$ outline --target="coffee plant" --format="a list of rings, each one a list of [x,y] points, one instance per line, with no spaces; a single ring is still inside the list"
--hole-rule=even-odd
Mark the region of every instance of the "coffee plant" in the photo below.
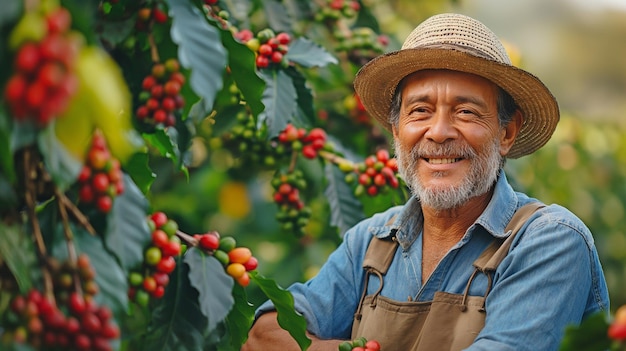
[[[213,155],[227,155],[229,177],[243,181],[258,178],[274,190],[269,194],[280,235],[297,239],[301,245],[312,241],[311,219],[320,220],[319,203],[314,191],[322,185],[331,213],[330,223],[337,241],[343,231],[372,212],[406,197],[387,150],[387,138],[374,124],[361,125],[341,101],[355,98],[350,85],[356,69],[388,45],[367,5],[358,1],[284,2],[243,1],[237,6],[225,1],[170,0],[36,1],[8,0],[0,17],[0,61],[9,62],[0,73],[0,154],[0,342],[4,350],[162,350],[239,349],[252,322],[255,305],[249,304],[246,291],[254,289],[276,303],[282,323],[304,350],[309,345],[303,317],[296,313],[289,293],[257,270],[263,263],[241,237],[220,234],[215,229],[192,226],[176,211],[158,205],[159,181],[175,180],[178,173],[183,184],[191,181],[200,169],[213,167],[198,159],[197,144]],[[366,190],[372,199],[381,193],[378,203],[357,197],[351,184],[344,182],[345,172],[371,173],[378,191]],[[338,80],[332,90],[321,86],[332,71]],[[373,166],[359,154],[381,154]],[[355,133],[341,133],[348,127]]]
[[[358,68],[378,54],[400,47],[398,41],[382,32],[375,10],[379,2],[364,0],[275,1],[242,0],[4,0],[0,14],[0,228],[0,350],[238,350],[245,340],[258,303],[270,298],[276,305],[280,322],[304,350],[309,346],[304,318],[294,310],[292,297],[277,281],[303,278],[295,273],[303,257],[319,263],[347,229],[370,214],[404,202],[408,195],[389,149],[389,135],[369,118],[351,84]],[[606,347],[610,339],[621,345],[624,336],[622,318],[607,334],[608,323],[595,320]],[[343,348],[377,350],[376,341],[359,338],[345,343]],[[195,220],[192,211],[212,220]],[[266,246],[255,245],[263,234]],[[527,186],[522,168],[520,186]],[[286,259],[272,261],[281,251]],[[603,170],[604,162],[588,169]]]

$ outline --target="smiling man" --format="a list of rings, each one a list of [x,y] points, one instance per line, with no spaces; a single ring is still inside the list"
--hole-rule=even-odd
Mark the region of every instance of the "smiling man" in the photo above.
[[[307,282],[294,284],[288,289],[293,293],[296,309],[304,315],[313,344],[309,350],[336,350],[341,341],[362,336],[379,341],[383,350],[534,350],[557,350],[565,328],[599,311],[608,311],[609,300],[605,280],[590,231],[574,214],[558,204],[546,205],[510,187],[502,168],[507,158],[517,158],[534,152],[549,140],[559,119],[558,104],[546,86],[534,75],[513,66],[497,37],[480,22],[459,14],[442,14],[427,19],[408,36],[401,50],[380,56],[362,67],[355,80],[355,89],[369,113],[392,133],[400,172],[413,194],[409,201],[358,223],[345,234],[343,243],[329,258],[317,276]],[[259,307],[256,321],[242,350],[299,350],[298,345],[278,324],[270,303]]]

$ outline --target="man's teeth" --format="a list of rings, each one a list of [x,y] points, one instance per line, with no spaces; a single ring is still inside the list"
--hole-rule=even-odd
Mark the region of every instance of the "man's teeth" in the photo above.
[[[461,159],[455,158],[430,158],[429,160],[428,158],[428,162],[432,164],[447,164],[456,162],[460,160]]]

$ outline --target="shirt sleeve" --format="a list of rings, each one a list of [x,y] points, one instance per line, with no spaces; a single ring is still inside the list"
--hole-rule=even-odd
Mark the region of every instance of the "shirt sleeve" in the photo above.
[[[540,211],[518,235],[509,253],[496,271],[493,288],[486,300],[486,317],[485,326],[472,346],[467,349],[472,351],[483,350],[558,350],[566,326],[580,323],[585,316],[595,311],[608,309],[608,295],[591,234],[581,221],[568,211],[560,206],[552,205]]]
[[[371,237],[368,231],[366,222],[362,222],[348,231],[344,236],[344,240],[330,256],[321,269],[317,276],[304,283],[294,283],[288,289],[292,294],[294,298],[295,309],[305,317],[308,331],[322,339],[348,339],[351,335],[351,330],[353,319],[362,289],[364,275],[362,265],[363,255]],[[257,317],[262,313],[275,309],[269,300],[259,307],[256,313]]]

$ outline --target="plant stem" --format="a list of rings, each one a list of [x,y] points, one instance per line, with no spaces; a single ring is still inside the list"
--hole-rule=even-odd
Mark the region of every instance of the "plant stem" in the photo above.
[[[61,193],[57,187],[55,187],[55,195],[57,199],[59,207],[59,212],[61,216],[62,220],[64,233],[66,241],[68,253],[68,260],[72,263],[77,263],[77,255],[76,250],[73,239],[73,234],[69,225],[69,220],[67,210],[63,199],[65,195]],[[75,271],[73,280],[74,284],[74,288],[76,292],[82,295],[82,291],[80,283],[80,279],[79,275],[77,271]]]
[[[349,164],[353,169],[356,165],[351,161],[337,155],[331,152],[323,150],[320,150],[318,154],[319,154],[319,156],[333,163],[338,165],[341,164]]]
[[[74,204],[65,194],[61,193],[58,196],[62,206],[64,206],[69,212],[78,222],[81,225],[93,236],[97,235],[96,231],[90,223],[88,219]]]
[[[52,277],[49,270],[45,264],[47,256],[47,251],[35,209],[36,191],[34,182],[37,178],[37,166],[38,160],[33,155],[31,149],[27,148],[24,152],[24,159],[25,191],[25,200],[27,207],[27,214],[32,226],[33,233],[43,277],[44,283],[44,292],[47,299],[51,302],[55,301],[54,297]]]

